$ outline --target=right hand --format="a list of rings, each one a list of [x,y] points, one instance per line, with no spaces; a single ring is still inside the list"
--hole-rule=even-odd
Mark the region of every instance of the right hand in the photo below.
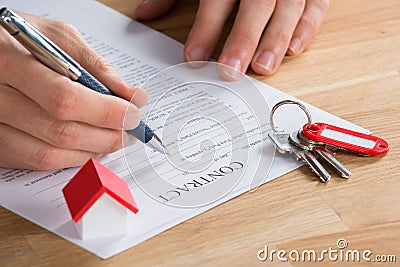
[[[232,11],[235,11],[235,4],[239,6],[231,31],[218,58],[218,63],[227,65],[236,70],[234,72],[230,68],[224,69],[219,69],[219,73],[227,80],[236,80],[241,78],[250,65],[257,74],[264,75],[271,75],[277,71],[285,55],[293,56],[301,54],[310,44],[319,30],[329,7],[329,0],[264,0],[260,1],[246,0],[239,1],[235,0],[200,0],[197,14],[194,22],[185,44],[184,55],[186,61],[208,61],[225,26],[225,22]],[[175,4],[176,0],[145,0],[136,8],[136,18],[144,20],[154,19],[164,14]]]
[[[125,138],[129,138],[127,143],[134,143],[135,139],[120,130],[134,128],[138,125],[140,118],[139,108],[147,103],[147,93],[140,89],[128,85],[118,76],[117,72],[88,46],[76,29],[64,23],[25,14],[20,14],[69,54],[87,70],[119,97],[103,95],[87,88],[53,71],[38,61],[20,44],[0,26],[0,161],[0,167],[42,170],[79,166],[86,162],[91,157],[97,157],[102,154],[113,152],[122,148],[122,133],[126,134]],[[125,114],[127,114],[126,124],[124,125]]]

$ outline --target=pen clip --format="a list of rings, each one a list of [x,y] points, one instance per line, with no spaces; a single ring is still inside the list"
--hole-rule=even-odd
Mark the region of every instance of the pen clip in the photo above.
[[[41,62],[50,68],[59,73],[76,81],[81,75],[81,69],[82,69],[78,63],[70,57],[60,48],[34,27],[17,14],[11,10],[3,7],[0,11],[0,24]]]

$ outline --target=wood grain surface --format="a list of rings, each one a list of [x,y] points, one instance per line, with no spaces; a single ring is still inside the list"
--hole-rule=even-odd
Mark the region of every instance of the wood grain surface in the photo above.
[[[301,251],[312,250],[319,252],[330,247],[337,249],[337,240],[343,238],[348,242],[348,249],[373,252],[372,258],[377,255],[396,255],[397,263],[376,263],[362,261],[355,263],[325,260],[324,264],[341,266],[356,265],[398,266],[400,262],[400,180],[399,176],[400,140],[400,0],[333,0],[325,22],[319,34],[308,50],[299,57],[286,57],[278,73],[270,77],[260,77],[249,71],[250,75],[279,89],[338,116],[368,129],[387,140],[392,148],[385,157],[359,157],[339,153],[338,158],[353,171],[350,180],[334,178],[327,184],[320,183],[303,167],[262,186],[255,193],[246,193],[183,223],[155,237],[105,261],[20,217],[0,207],[0,266],[223,266],[310,266],[310,261],[282,262],[278,260],[261,262],[256,254],[267,245],[269,250]],[[194,19],[198,2],[191,0],[179,0],[172,11],[163,18],[144,23],[183,43]],[[133,18],[137,0],[101,0],[107,5]],[[214,55],[216,58],[229,29],[229,22]],[[318,267],[322,263],[313,263]]]

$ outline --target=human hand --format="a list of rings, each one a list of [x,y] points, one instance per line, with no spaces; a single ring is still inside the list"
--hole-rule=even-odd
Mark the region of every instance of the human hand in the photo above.
[[[300,54],[308,47],[320,28],[329,6],[329,0],[241,0],[233,27],[226,41],[217,62],[233,67],[236,71],[225,71],[227,78],[235,81],[241,77],[240,73],[245,73],[250,64],[255,72],[262,75],[270,75],[276,72],[286,54],[291,56]],[[200,0],[199,6],[195,21],[185,45],[184,56],[186,61],[202,61],[210,58],[223,29],[226,20],[238,1],[234,0],[215,1],[211,0]],[[152,19],[166,12],[177,0],[147,0],[136,9],[136,16],[140,19]]]
[[[83,165],[90,157],[97,157],[102,154],[116,151],[122,147],[122,134],[121,129],[133,129],[139,124],[139,108],[147,102],[147,93],[140,89],[129,86],[118,76],[117,72],[89,47],[73,27],[64,23],[33,16],[22,14],[22,16],[30,22],[68,53],[87,70],[112,91],[121,98],[100,94],[51,70],[37,60],[20,44],[1,27],[0,29],[0,167],[43,170]],[[133,143],[135,139],[123,132],[129,143]],[[126,124],[124,125],[125,114],[127,114]],[[133,105],[129,102],[133,98]]]

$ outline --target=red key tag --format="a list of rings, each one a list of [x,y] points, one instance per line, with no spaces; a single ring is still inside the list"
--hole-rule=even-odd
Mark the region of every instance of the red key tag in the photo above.
[[[307,138],[313,141],[320,142],[324,143],[324,144],[357,153],[365,155],[374,155],[372,156],[381,155],[387,153],[389,149],[388,143],[384,140],[378,137],[353,131],[335,126],[323,123],[313,123],[310,128],[308,124],[305,124],[303,127],[302,134]]]

